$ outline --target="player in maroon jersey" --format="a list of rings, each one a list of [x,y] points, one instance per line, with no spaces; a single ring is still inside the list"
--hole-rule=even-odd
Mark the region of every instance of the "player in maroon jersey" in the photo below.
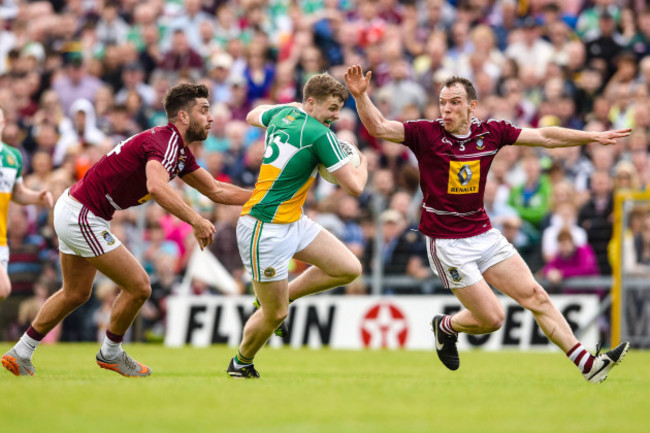
[[[519,129],[506,121],[481,121],[473,116],[478,104],[476,91],[471,81],[461,77],[453,77],[446,81],[439,95],[441,119],[404,122],[387,120],[373,104],[367,92],[372,73],[364,74],[360,66],[355,65],[347,69],[345,78],[351,93],[355,99],[360,119],[371,135],[408,146],[418,159],[421,188],[424,196],[419,229],[426,237],[430,265],[447,288],[451,289],[465,308],[455,315],[435,315],[432,322],[438,356],[447,368],[455,370],[460,366],[456,345],[457,333],[482,334],[493,332],[501,327],[504,319],[504,310],[488,283],[510,297],[532,312],[537,322],[548,338],[563,350],[578,367],[589,382],[600,382],[606,378],[608,371],[625,356],[630,343],[625,342],[605,354],[593,356],[578,342],[567,322],[535,279],[526,264],[511,244],[491,225],[484,208],[483,197],[488,170],[495,155],[505,145],[543,146],[548,148],[584,145],[592,141],[608,146],[629,135],[630,129],[601,132],[588,132],[556,127]]]
[[[35,375],[31,359],[33,352],[43,337],[70,313],[90,298],[95,275],[98,270],[123,289],[114,304],[105,340],[96,357],[99,366],[127,376],[147,376],[152,373],[150,368],[132,359],[121,347],[122,340],[144,302],[149,298],[151,291],[149,277],[141,265],[111,232],[109,223],[115,211],[138,205],[152,199],[169,212],[192,226],[194,236],[202,249],[212,242],[216,227],[184,202],[168,183],[178,175],[183,181],[216,203],[242,205],[250,198],[251,192],[229,184],[216,181],[205,169],[199,167],[187,144],[206,139],[213,120],[208,101],[209,93],[206,85],[180,84],[170,89],[163,100],[169,123],[140,133],[119,144],[92,167],[82,179],[61,195],[54,208],[54,224],[59,240],[63,287],[44,304],[33,323],[15,346],[2,357],[2,365],[16,375]]]

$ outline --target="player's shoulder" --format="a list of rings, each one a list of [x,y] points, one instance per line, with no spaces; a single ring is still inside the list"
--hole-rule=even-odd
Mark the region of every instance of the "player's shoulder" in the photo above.
[[[8,165],[14,165],[22,163],[22,155],[18,149],[12,146],[2,143],[0,155],[4,155],[5,160]]]
[[[413,132],[423,134],[430,136],[433,134],[442,134],[444,131],[444,122],[442,118],[435,119],[420,119],[410,120],[403,122],[405,130],[409,129]]]
[[[299,119],[304,118],[304,113],[300,110],[295,107],[289,105],[283,106],[273,107],[266,110],[261,114],[262,117],[268,119],[267,123],[276,122],[280,122],[288,125],[292,122]]]
[[[134,136],[135,141],[141,143],[148,142],[166,146],[170,143],[180,141],[180,135],[176,129],[168,124],[169,125],[156,126],[140,133]]]
[[[505,119],[498,119],[490,118],[484,121],[479,120],[474,117],[473,124],[476,119],[478,129],[480,128],[491,131],[498,131],[506,129],[514,128],[515,129],[520,129],[510,121]]]

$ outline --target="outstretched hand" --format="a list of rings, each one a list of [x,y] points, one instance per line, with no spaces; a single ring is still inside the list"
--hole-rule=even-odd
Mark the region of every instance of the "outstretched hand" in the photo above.
[[[39,201],[40,203],[48,208],[52,208],[53,206],[53,196],[51,192],[47,190],[44,190],[39,193]]]
[[[345,80],[347,84],[349,90],[353,97],[357,98],[357,97],[362,95],[367,89],[372,75],[372,71],[368,71],[364,76],[362,68],[360,65],[354,65],[349,67],[344,75]]]
[[[213,237],[216,232],[216,228],[214,226],[208,219],[200,218],[193,226],[194,236],[198,243],[201,250],[210,245],[213,241]]]
[[[617,143],[617,139],[623,138],[629,136],[631,131],[631,127],[626,129],[623,129],[606,131],[599,133],[597,137],[596,141],[604,145],[612,145]]]

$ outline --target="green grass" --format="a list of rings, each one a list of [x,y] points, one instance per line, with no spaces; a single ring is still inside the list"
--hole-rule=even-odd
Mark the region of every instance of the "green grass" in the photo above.
[[[632,351],[603,384],[594,385],[586,383],[574,366],[560,353],[490,352],[461,352],[461,369],[451,373],[441,365],[433,351],[353,351],[274,349],[266,348],[259,354],[256,365],[263,376],[260,380],[234,380],[225,376],[225,369],[234,350],[226,346],[174,349],[156,345],[127,345],[130,354],[154,369],[149,378],[129,379],[97,367],[93,359],[99,346],[93,344],[60,344],[40,347],[34,357],[37,374],[35,378],[17,377],[0,370],[0,389],[4,397],[0,410],[0,432],[90,432],[94,433],[167,432],[298,432],[302,433],[385,432],[572,432],[650,432],[650,352]],[[11,345],[0,343],[0,353],[4,353]]]

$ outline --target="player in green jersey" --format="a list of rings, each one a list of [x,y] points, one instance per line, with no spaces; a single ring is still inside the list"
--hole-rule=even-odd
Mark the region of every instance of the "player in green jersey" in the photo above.
[[[238,353],[231,361],[227,371],[231,377],[254,378],[260,377],[253,365],[253,358],[287,316],[290,302],[301,297],[350,283],[362,273],[361,264],[354,254],[329,232],[303,214],[302,209],[308,190],[315,180],[318,164],[323,163],[333,175],[342,189],[352,196],[360,196],[367,181],[367,162],[362,153],[360,166],[353,167],[336,136],[328,127],[339,118],[340,111],[348,96],[346,88],[326,72],[311,77],[303,88],[303,102],[284,105],[260,105],[248,113],[247,122],[254,126],[266,128],[265,153],[258,180],[250,200],[244,205],[237,229],[239,250],[243,261],[253,280],[253,285],[261,307],[250,318],[244,327],[243,338]],[[290,283],[288,279],[288,264],[292,257],[313,265]]]
[[[10,201],[23,205],[38,204],[51,208],[53,204],[52,194],[48,190],[34,191],[24,186],[22,175],[22,156],[18,150],[0,141],[0,302],[8,297],[11,291],[11,283],[7,271],[9,256],[9,251],[7,239],[7,229],[9,205]],[[1,138],[6,123],[3,111],[0,107],[0,136]]]

